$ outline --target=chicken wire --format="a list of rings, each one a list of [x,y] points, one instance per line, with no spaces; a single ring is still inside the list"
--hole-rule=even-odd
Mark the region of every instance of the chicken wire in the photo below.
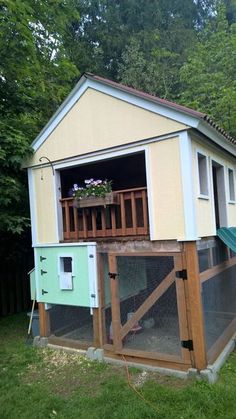
[[[222,334],[236,316],[236,265],[225,270],[202,284],[202,297],[204,316],[205,331],[206,345],[208,351]]]
[[[173,283],[163,295],[152,306],[126,336],[123,341],[124,348],[179,355],[181,350],[179,330],[177,300],[175,283]],[[133,314],[162,282],[165,278],[174,268],[174,261],[172,256],[160,256],[156,257],[148,256],[117,256],[117,266],[121,321],[122,327]],[[112,330],[111,299],[110,294],[107,255],[103,255],[104,272],[105,306],[105,321],[106,327],[107,339],[111,344],[113,340]]]
[[[93,320],[92,316],[90,312],[90,308],[83,307],[79,307],[64,305],[53,305],[49,311],[50,321],[51,334],[64,339],[71,339],[86,342],[93,342]]]

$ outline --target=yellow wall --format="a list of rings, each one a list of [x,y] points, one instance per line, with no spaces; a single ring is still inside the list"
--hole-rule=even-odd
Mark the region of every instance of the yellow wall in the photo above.
[[[45,243],[55,243],[57,240],[57,230],[55,208],[54,192],[53,181],[54,181],[51,167],[47,168],[39,169],[33,169],[33,175],[35,192],[36,212],[36,226],[37,224],[36,233],[37,231],[36,238],[37,243],[41,244]],[[42,175],[43,179],[40,179]]]
[[[83,154],[119,145],[127,144],[132,142],[181,130],[186,126],[167,118],[163,117],[102,93],[89,88],[55,129],[35,154],[28,165],[33,165],[38,164],[40,156],[46,156],[53,161]]]
[[[214,203],[212,185],[211,164],[211,160],[214,160],[225,167],[225,177],[226,199],[226,206],[228,222],[228,227],[232,226],[236,226],[236,204],[229,203],[228,190],[228,176],[227,172],[228,168],[235,168],[235,160],[227,154],[201,142],[193,138],[192,143],[193,173],[196,208],[197,224],[197,233],[199,237],[211,236],[216,234],[214,211]],[[206,155],[208,160],[209,182],[209,199],[205,199],[199,198],[199,183],[197,165],[197,151],[202,152]]]
[[[153,143],[149,145],[149,158],[151,185],[151,200],[149,203],[153,217],[154,240],[183,239],[185,234],[184,219],[183,197],[181,179],[180,154],[179,145],[179,138],[175,137],[170,139]]]

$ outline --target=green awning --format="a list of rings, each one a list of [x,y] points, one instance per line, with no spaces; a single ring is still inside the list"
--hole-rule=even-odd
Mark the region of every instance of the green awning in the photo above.
[[[225,227],[218,229],[217,232],[218,237],[223,241],[225,245],[229,247],[232,251],[236,253],[236,227],[232,227],[228,228]]]

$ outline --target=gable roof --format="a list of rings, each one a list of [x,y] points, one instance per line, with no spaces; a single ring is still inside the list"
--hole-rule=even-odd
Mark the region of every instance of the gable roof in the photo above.
[[[77,84],[33,142],[31,147],[36,151],[47,138],[74,105],[88,88],[92,88],[99,91],[156,113],[185,124],[197,130],[207,136],[212,140],[222,146],[230,152],[236,155],[236,150],[234,146],[236,145],[236,140],[228,134],[213,121],[208,115],[203,113],[164,99],[155,96],[133,88],[90,73],[84,73],[79,80]]]

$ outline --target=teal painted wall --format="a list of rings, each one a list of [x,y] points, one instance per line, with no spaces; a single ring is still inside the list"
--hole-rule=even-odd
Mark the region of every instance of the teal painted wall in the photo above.
[[[96,246],[67,246],[59,245],[61,246],[39,247],[35,248],[35,267],[37,295],[37,301],[46,303],[70,305],[88,307],[96,307],[97,305],[91,298],[91,294],[96,294],[96,284],[97,280],[96,271]],[[72,257],[72,289],[70,290],[61,289],[60,284],[60,277],[59,258],[61,257]]]

